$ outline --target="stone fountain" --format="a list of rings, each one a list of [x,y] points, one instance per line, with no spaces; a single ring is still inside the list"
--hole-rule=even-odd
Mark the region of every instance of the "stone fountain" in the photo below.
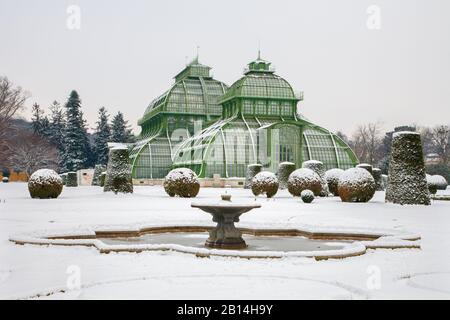
[[[256,203],[246,204],[232,203],[230,194],[225,194],[221,196],[221,200],[217,203],[192,203],[191,207],[200,209],[205,212],[210,213],[213,217],[213,221],[217,223],[216,227],[215,227],[209,231],[209,237],[206,241],[205,246],[213,248],[230,249],[239,249],[246,248],[247,245],[242,237],[241,231],[235,227],[235,222],[239,222],[239,217],[244,213],[256,208],[260,208],[262,206]]]

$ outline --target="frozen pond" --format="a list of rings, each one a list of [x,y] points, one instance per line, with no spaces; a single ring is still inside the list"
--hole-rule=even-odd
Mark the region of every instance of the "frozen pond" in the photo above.
[[[248,246],[247,249],[240,249],[242,250],[265,251],[315,251],[336,250],[341,249],[347,245],[350,241],[337,241],[313,240],[299,236],[262,236],[242,235]],[[198,232],[200,233],[173,233],[151,234],[144,235],[140,237],[114,238],[100,238],[104,243],[112,245],[125,244],[176,244],[190,247],[205,248],[205,242],[208,237],[207,233]]]

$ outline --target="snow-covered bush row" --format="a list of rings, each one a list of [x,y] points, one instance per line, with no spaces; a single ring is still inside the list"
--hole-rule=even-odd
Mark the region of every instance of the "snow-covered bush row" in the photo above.
[[[63,182],[63,185],[66,185],[67,181],[67,173],[64,173],[59,175],[61,178]]]
[[[307,168],[312,170],[320,177],[321,181],[322,188],[319,194],[319,196],[324,197],[328,196],[329,194],[328,184],[324,176],[325,175],[325,171],[324,166],[322,162],[317,160],[309,160],[304,162],[303,162],[302,166],[303,168]]]
[[[105,171],[101,173],[99,179],[99,185],[100,187],[104,187],[105,186],[106,176],[106,171]]]
[[[338,184],[338,192],[340,197],[343,202],[367,202],[372,198],[375,193],[376,186],[375,181],[373,177],[368,170],[361,168],[349,168],[340,176]]]
[[[66,182],[66,186],[69,187],[78,187],[77,173],[75,172],[68,172],[67,175]]]
[[[254,195],[256,196],[264,194],[269,198],[273,197],[277,192],[279,187],[279,183],[277,178],[275,174],[270,172],[264,171],[259,173],[252,179],[251,188]]]
[[[109,160],[108,162],[105,180],[104,188],[104,192],[111,191],[117,194],[118,193],[133,193],[133,186],[131,172],[131,167],[129,163],[129,154],[127,146],[117,145],[119,146],[112,147],[109,152]]]
[[[300,196],[303,202],[306,203],[312,203],[315,198],[314,193],[310,190],[303,190]]]
[[[170,197],[178,196],[180,197],[187,198],[196,197],[200,189],[200,184],[197,175],[191,169],[185,168],[177,168],[169,172],[166,177],[163,185],[166,192]]]
[[[344,170],[337,168],[333,169],[331,169],[325,172],[324,178],[327,181],[329,192],[335,196],[338,196],[338,185],[339,179],[342,174]]]
[[[319,175],[312,170],[306,168],[298,169],[291,173],[288,180],[288,191],[294,196],[300,196],[302,191],[307,190],[311,190],[315,196],[319,196],[322,189],[322,180]]]
[[[288,186],[288,180],[290,175],[296,168],[295,164],[291,162],[281,162],[278,167],[277,176],[279,184],[279,188],[282,189],[286,189]]]
[[[251,187],[252,180],[262,169],[262,165],[260,164],[251,164],[247,166],[246,179],[244,184],[244,188],[246,189],[250,189]]]
[[[400,204],[414,204],[431,205],[424,164],[422,146],[420,134],[416,132],[403,131],[394,133],[392,143],[389,170],[388,182],[385,199],[388,202]]]
[[[62,191],[63,187],[63,182],[61,178],[54,170],[46,169],[40,169],[33,173],[30,178],[28,182],[28,188],[31,198],[37,198],[42,199],[57,198]]]

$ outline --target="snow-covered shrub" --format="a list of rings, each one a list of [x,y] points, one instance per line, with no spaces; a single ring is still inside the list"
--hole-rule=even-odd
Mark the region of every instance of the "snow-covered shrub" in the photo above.
[[[356,166],[357,168],[361,168],[366,169],[371,175],[373,172],[373,166],[370,164],[365,163],[361,163]]]
[[[291,173],[288,180],[288,191],[294,196],[300,196],[302,191],[307,189],[312,191],[316,197],[319,195],[322,189],[322,180],[319,175],[312,170],[306,168],[298,169]]]
[[[107,168],[103,165],[95,165],[93,177],[91,186],[100,186],[100,176],[106,169]]]
[[[197,175],[191,169],[185,168],[177,168],[169,172],[166,177],[163,185],[166,192],[170,197],[178,196],[180,197],[187,198],[196,197],[200,189],[200,184]]]
[[[9,178],[7,177],[3,177],[2,180],[3,183],[8,183],[9,182]]]
[[[264,194],[269,198],[273,197],[277,192],[279,187],[279,183],[276,175],[268,171],[264,171],[259,173],[252,179],[251,188],[254,195],[256,196]]]
[[[420,134],[415,132],[402,131],[394,133],[392,143],[389,167],[388,185],[387,185],[385,201],[400,204],[414,204],[431,205],[424,164],[422,146]]]
[[[109,153],[109,157],[106,174],[104,188],[104,192],[111,191],[115,193],[133,193],[133,188],[131,172],[131,167],[129,163],[129,155],[128,148],[122,145],[118,145],[110,149]]]
[[[66,182],[66,186],[69,187],[78,187],[78,183],[77,174],[76,172],[68,172],[67,175]]]
[[[317,173],[321,179],[322,189],[320,192],[319,196],[324,197],[328,196],[329,194],[328,184],[324,176],[325,175],[325,171],[324,166],[322,162],[317,160],[309,160],[302,163],[302,167],[310,169]]]
[[[244,184],[244,188],[246,189],[250,189],[251,187],[252,180],[262,169],[262,165],[260,164],[251,164],[247,166],[246,179]]]
[[[333,169],[331,169],[325,172],[325,173],[324,177],[327,182],[329,190],[334,196],[338,196],[338,185],[339,179],[342,174],[344,170],[337,168]]]
[[[428,187],[430,194],[436,194],[437,192],[437,190],[446,190],[447,186],[447,182],[443,176],[437,175],[432,175],[426,174],[426,176]]]
[[[46,199],[53,198],[57,198],[62,191],[63,187],[63,182],[61,178],[54,170],[46,169],[40,169],[33,173],[30,178],[28,182],[28,189],[31,197],[34,198]]]
[[[100,187],[104,187],[105,186],[106,176],[106,171],[105,171],[101,173],[99,179],[99,185]]]
[[[376,187],[376,191],[382,191],[384,190],[384,186],[382,178],[382,172],[380,168],[373,168],[372,171],[372,175],[375,181]]]
[[[286,189],[288,184],[288,180],[290,175],[296,168],[294,163],[290,162],[281,162],[278,167],[277,176],[279,184],[279,188],[282,189]]]
[[[433,175],[431,176],[432,178],[435,185],[436,183],[437,190],[446,190],[448,185],[448,183],[446,179],[443,176],[439,175]]]
[[[300,196],[303,202],[306,203],[312,203],[315,198],[314,193],[310,190],[303,190]]]
[[[359,168],[349,168],[340,176],[338,184],[338,192],[340,197],[343,202],[368,202],[373,196],[375,192],[376,188],[375,181],[373,177],[367,169]]]
[[[434,180],[431,175],[427,174],[426,175],[427,182],[429,193],[432,194],[436,194],[438,189],[437,190],[437,186]]]

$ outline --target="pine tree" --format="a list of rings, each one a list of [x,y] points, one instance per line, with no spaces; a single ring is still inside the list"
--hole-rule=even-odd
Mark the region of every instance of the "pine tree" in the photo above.
[[[63,163],[65,171],[75,171],[83,168],[88,164],[89,148],[90,150],[85,123],[81,109],[81,102],[78,93],[73,89],[65,106],[66,110],[66,126],[64,132],[64,148]]]
[[[42,123],[44,116],[44,111],[41,109],[39,104],[35,103],[34,103],[32,107],[32,117],[31,121],[32,123],[32,127],[35,134],[41,135],[42,131]]]
[[[51,104],[50,109],[51,113],[49,134],[50,142],[56,146],[61,153],[64,148],[64,139],[65,125],[64,112],[60,104],[56,100]]]
[[[108,113],[104,107],[100,108],[98,113],[99,117],[97,122],[96,131],[94,137],[94,151],[96,158],[96,164],[101,164],[106,165],[108,162],[108,155],[109,151],[107,143],[109,142],[111,135],[111,129],[108,123],[109,117]]]
[[[130,127],[129,129],[128,121],[125,121],[121,112],[118,112],[114,117],[112,121],[112,123],[111,130],[112,128],[111,140],[112,142],[129,143],[134,142],[135,138],[131,131]]]

